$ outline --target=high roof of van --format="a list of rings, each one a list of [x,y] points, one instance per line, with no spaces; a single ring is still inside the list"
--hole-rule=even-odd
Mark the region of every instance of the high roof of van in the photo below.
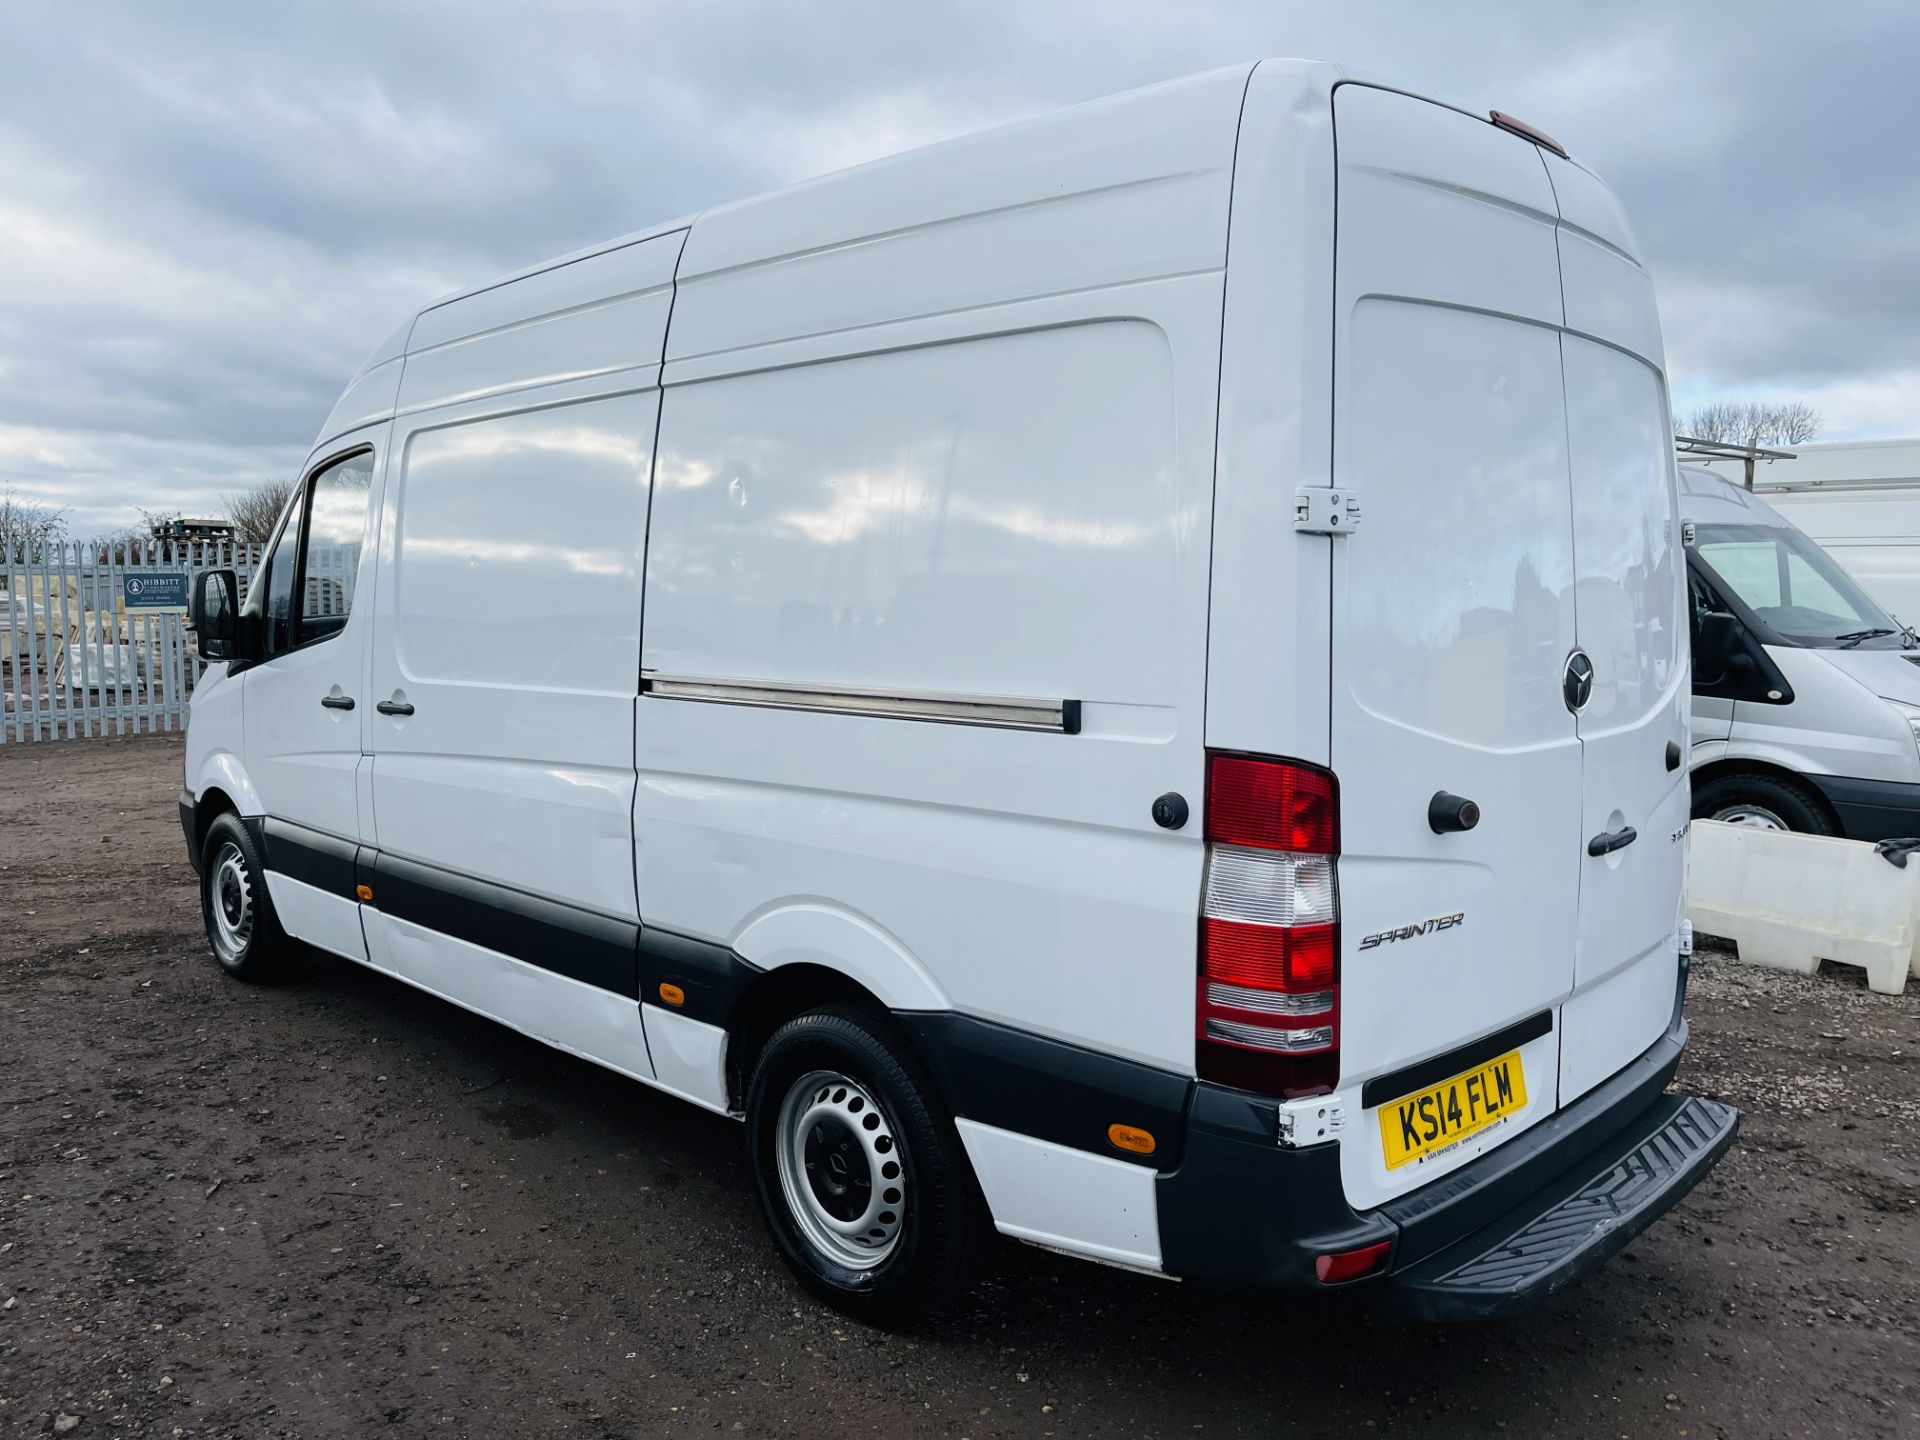
[[[1418,92],[1369,73],[1314,60],[1271,59],[1171,80],[911,150],[622,235],[443,296],[408,317],[372,349],[323,427],[318,443],[408,406],[398,392],[402,358],[557,312],[559,306],[596,304],[658,281],[659,263],[636,263],[646,243],[681,234],[684,247],[665,268],[665,287],[734,269],[882,239],[969,216],[1009,212],[1074,193],[1159,185],[1173,214],[1188,200],[1179,183],[1207,168],[1231,170],[1242,100],[1254,71],[1294,84],[1304,96],[1327,95],[1341,82],[1357,81],[1425,99],[1488,123],[1490,112],[1444,96]],[[482,297],[549,275],[554,279],[487,302]],[[623,252],[634,255],[636,264],[583,266]],[[611,289],[590,269],[613,276],[629,290]]]

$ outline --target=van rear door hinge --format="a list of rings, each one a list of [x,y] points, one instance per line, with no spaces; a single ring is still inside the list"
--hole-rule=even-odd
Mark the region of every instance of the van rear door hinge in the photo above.
[[[1294,528],[1299,532],[1309,534],[1339,535],[1357,529],[1361,520],[1361,510],[1358,496],[1348,490],[1324,487],[1301,487],[1296,490],[1296,505]]]

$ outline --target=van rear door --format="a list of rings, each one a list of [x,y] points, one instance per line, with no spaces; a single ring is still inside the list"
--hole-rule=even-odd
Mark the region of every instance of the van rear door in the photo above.
[[[1558,1103],[1558,1009],[1573,987],[1583,838],[1581,746],[1562,680],[1576,641],[1574,536],[1559,328],[1563,318],[1553,190],[1535,147],[1472,117],[1403,95],[1350,84],[1336,90],[1337,201],[1334,482],[1361,497],[1362,528],[1334,545],[1331,759],[1341,787],[1341,1064],[1343,1089],[1364,1095],[1364,1109],[1348,1115],[1341,1165],[1349,1202],[1366,1209],[1449,1170],[1552,1113]],[[1412,1112],[1408,1131],[1380,1125],[1437,1080],[1480,1071],[1455,1117],[1445,1095]],[[1436,834],[1428,810],[1439,791],[1473,800],[1481,815],[1473,829]]]
[[[1654,288],[1617,201],[1592,174],[1542,151],[1561,214],[1557,232],[1566,319],[1562,344],[1575,540],[1578,637],[1593,670],[1592,692],[1578,714],[1583,770],[1583,843],[1574,993],[1563,1006],[1560,1101],[1569,1104],[1646,1050],[1670,1025],[1677,989],[1684,864],[1680,854],[1690,813],[1688,754],[1689,648],[1670,422]]]

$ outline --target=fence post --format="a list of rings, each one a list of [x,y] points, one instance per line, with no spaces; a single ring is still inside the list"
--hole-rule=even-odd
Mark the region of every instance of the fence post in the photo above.
[[[23,597],[27,640],[27,692],[32,729],[32,739],[37,742],[44,739],[39,691],[39,631],[45,615],[44,603],[36,613],[34,594],[34,550],[30,547],[23,551],[26,584]]]
[[[136,663],[136,672],[144,666],[146,677],[141,710],[143,733],[152,734],[158,730],[158,719],[154,680],[154,618],[149,612],[141,611],[138,651],[140,663]],[[150,539],[139,544],[140,563],[142,570],[150,572],[155,566],[154,547]],[[130,622],[134,613],[130,610],[129,616]]]
[[[123,688],[127,678],[122,627],[119,607],[122,590],[122,576],[119,559],[123,549],[119,544],[110,542],[107,547],[108,593],[107,607],[109,643],[113,651],[116,680],[112,702],[115,736],[125,736],[128,692]]]
[[[13,731],[12,737],[17,743],[25,740],[20,720],[21,706],[18,695],[18,677],[20,665],[19,616],[20,593],[17,587],[13,544],[9,541],[0,541],[0,570],[5,582],[7,610],[6,647],[4,658],[6,671],[4,687],[0,687],[0,743],[6,743],[9,730]]]
[[[170,613],[153,617],[161,635],[162,665],[162,728],[169,733],[174,730],[174,711],[182,695],[176,670],[180,658],[179,632],[182,625],[180,617]],[[171,571],[179,552],[176,543],[163,546],[161,565]]]

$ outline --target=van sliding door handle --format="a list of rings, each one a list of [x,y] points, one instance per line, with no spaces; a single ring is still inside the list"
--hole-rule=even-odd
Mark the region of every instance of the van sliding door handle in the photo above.
[[[352,711],[355,707],[355,702],[353,698],[345,695],[329,694],[321,697],[320,704],[326,708],[345,711]]]
[[[409,716],[414,714],[414,707],[410,702],[388,700],[376,702],[376,709],[381,715],[396,716]]]
[[[1603,833],[1592,838],[1588,844],[1587,851],[1590,857],[1601,857],[1624,848],[1637,840],[1637,830],[1631,826],[1626,826],[1615,832]]]

